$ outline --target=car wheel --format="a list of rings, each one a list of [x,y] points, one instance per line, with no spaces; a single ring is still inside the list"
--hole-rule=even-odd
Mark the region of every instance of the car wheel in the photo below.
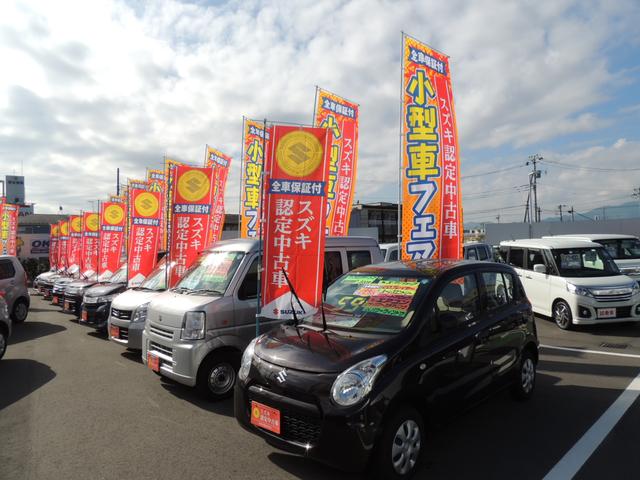
[[[204,398],[215,401],[230,397],[233,393],[233,389],[235,385],[240,363],[240,354],[233,352],[223,352],[207,357],[202,364],[199,369],[197,377],[196,387]]]
[[[6,351],[7,347],[7,337],[4,331],[0,330],[0,358],[1,360]]]
[[[559,300],[554,304],[553,311],[553,318],[557,326],[561,329],[565,330],[569,330],[573,327],[572,320],[572,315],[571,310],[568,304],[564,300]]]
[[[25,321],[27,317],[28,313],[28,307],[26,301],[22,300],[17,300],[14,304],[12,312],[11,317],[14,323],[21,323]]]
[[[371,475],[380,479],[409,479],[414,475],[419,465],[425,438],[423,418],[415,408],[408,406],[403,406],[393,414],[385,424],[383,432],[376,445],[376,449],[371,466]]]
[[[516,377],[511,391],[515,399],[523,401],[529,399],[533,394],[535,388],[536,372],[536,362],[534,356],[530,350],[523,350]]]

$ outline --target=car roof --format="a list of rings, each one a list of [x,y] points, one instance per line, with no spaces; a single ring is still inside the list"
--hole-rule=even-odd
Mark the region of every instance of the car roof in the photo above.
[[[434,278],[450,270],[464,266],[472,266],[482,267],[488,269],[508,267],[502,264],[496,263],[471,260],[445,259],[436,259],[432,260],[406,261],[397,261],[368,265],[353,270],[349,273],[361,274],[395,276],[413,276]]]
[[[621,234],[611,234],[598,233],[594,234],[566,234],[551,236],[545,236],[542,238],[565,238],[582,239],[596,242],[596,244],[598,240],[606,240],[629,239],[636,239],[639,238],[633,235]]]
[[[212,247],[206,250],[207,252],[218,251],[239,251],[247,253],[258,251],[260,243],[258,239],[251,239],[238,238],[219,241]],[[379,247],[378,243],[373,237],[359,236],[351,236],[349,237],[326,237],[325,247],[335,248],[338,247]]]
[[[561,248],[602,248],[602,246],[593,242],[585,240],[579,240],[571,238],[567,238],[551,237],[553,238],[520,239],[500,242],[500,246],[509,246],[535,248],[546,248],[550,249]]]

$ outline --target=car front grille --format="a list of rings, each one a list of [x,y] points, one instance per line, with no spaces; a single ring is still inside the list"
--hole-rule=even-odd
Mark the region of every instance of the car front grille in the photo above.
[[[605,288],[603,287],[597,288],[598,287],[590,289],[595,299],[602,302],[621,302],[630,300],[632,295],[633,291],[631,287],[621,287]]]
[[[111,315],[115,318],[117,318],[123,320],[130,320],[132,315],[132,311],[116,309],[117,308],[112,308],[111,311]]]
[[[161,337],[168,339],[173,339],[173,331],[165,328],[160,327],[156,325],[150,324],[149,327],[149,331],[154,334]]]
[[[119,327],[119,334],[118,339],[123,340],[128,340],[128,328],[124,327]]]
[[[150,342],[149,347],[149,352],[156,352],[161,354],[172,359],[173,355],[173,349],[157,343],[155,342]]]

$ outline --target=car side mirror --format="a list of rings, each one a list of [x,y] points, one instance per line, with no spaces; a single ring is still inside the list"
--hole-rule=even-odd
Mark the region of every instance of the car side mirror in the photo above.
[[[546,274],[547,272],[546,266],[543,264],[534,264],[533,269],[534,272],[539,273]]]

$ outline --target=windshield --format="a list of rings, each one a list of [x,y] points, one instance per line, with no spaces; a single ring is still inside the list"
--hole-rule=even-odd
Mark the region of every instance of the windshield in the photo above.
[[[166,282],[165,263],[163,263],[156,267],[149,275],[140,285],[139,287],[143,289],[156,290],[162,290],[166,289]]]
[[[112,276],[107,280],[110,283],[125,283],[127,278],[127,273],[126,266],[122,266],[117,270],[116,270]]]
[[[561,276],[574,277],[592,277],[620,275],[620,271],[609,254],[605,249],[601,248],[583,248],[561,249],[553,250],[553,256]]]
[[[615,259],[640,259],[640,240],[633,238],[629,238],[631,239],[603,240],[596,241],[605,247],[610,255]]]
[[[178,289],[184,289],[192,291],[205,291],[211,293],[223,294],[226,289],[245,254],[241,252],[215,251],[214,252],[200,256],[196,261],[193,266],[189,268],[175,288]]]
[[[402,277],[379,275],[369,275],[347,274],[339,279],[328,288],[324,305],[327,324],[327,328],[359,331],[371,333],[396,333],[402,330],[410,323],[415,307],[418,289],[429,284],[432,280],[428,278]],[[322,328],[322,315],[318,313],[313,316],[303,320],[302,324],[310,324]]]

